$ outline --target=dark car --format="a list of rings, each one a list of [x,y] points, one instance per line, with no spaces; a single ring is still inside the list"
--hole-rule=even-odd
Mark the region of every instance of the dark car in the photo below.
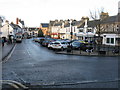
[[[80,49],[84,51],[89,50],[93,50],[94,49],[92,44],[88,44],[84,43]]]
[[[45,40],[42,42],[42,46],[43,46],[47,47],[50,42],[49,40]]]
[[[76,50],[80,49],[83,45],[83,43],[76,41],[75,41],[71,43],[71,48],[75,50]]]
[[[42,44],[43,42],[44,40],[45,42],[45,38],[40,38],[39,43]]]

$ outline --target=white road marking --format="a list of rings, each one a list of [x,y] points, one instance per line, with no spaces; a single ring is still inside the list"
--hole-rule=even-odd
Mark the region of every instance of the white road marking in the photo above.
[[[25,83],[27,82],[23,79],[19,77],[18,77],[17,73],[16,73],[13,71],[11,71],[15,76],[17,79]]]

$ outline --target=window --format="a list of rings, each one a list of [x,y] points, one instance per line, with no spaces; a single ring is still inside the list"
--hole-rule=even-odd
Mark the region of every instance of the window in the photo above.
[[[82,28],[81,30],[80,28],[79,32],[83,32]]]
[[[92,30],[90,29],[88,29],[88,32],[92,32]]]
[[[111,38],[111,44],[114,44],[114,38]]]
[[[109,43],[110,39],[111,38],[107,38],[107,43]]]

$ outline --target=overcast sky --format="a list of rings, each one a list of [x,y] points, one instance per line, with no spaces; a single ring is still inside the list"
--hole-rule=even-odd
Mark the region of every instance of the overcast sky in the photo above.
[[[11,22],[12,20],[15,24],[16,17],[17,17],[25,21],[26,26],[39,26],[41,22],[42,23],[49,23],[49,20],[61,19],[65,20],[66,19],[73,19],[80,20],[82,16],[90,16],[89,12],[90,10],[93,11],[103,8],[104,8],[104,11],[108,12],[110,16],[116,15],[118,12],[118,1],[120,1],[120,0],[0,0],[0,15],[6,16],[4,17]]]

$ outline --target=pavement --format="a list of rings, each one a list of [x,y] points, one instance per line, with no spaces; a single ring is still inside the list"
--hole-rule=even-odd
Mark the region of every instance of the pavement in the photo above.
[[[100,54],[96,51],[90,52],[91,53],[84,51],[80,50],[82,51],[76,50],[72,50],[71,52],[67,52],[67,50],[63,51],[57,51],[54,53],[59,54],[72,55],[85,56],[120,56],[120,53],[114,54],[113,55],[112,51],[106,52],[106,54]]]
[[[3,60],[9,55],[13,48],[15,44],[16,43],[10,44],[6,44],[5,42],[5,44],[2,48],[2,60]]]

